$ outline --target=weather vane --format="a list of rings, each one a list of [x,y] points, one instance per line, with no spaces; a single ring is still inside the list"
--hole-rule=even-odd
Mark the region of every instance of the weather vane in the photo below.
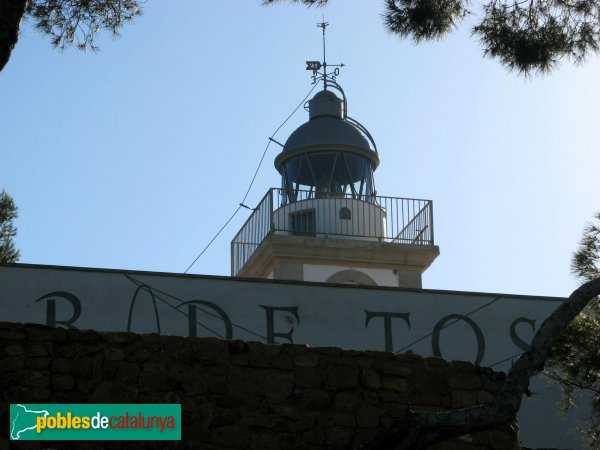
[[[323,20],[321,23],[317,23],[316,26],[322,29],[323,51],[323,61],[306,61],[306,70],[310,70],[313,72],[312,77],[312,85],[323,79],[324,89],[327,89],[327,85],[328,81],[335,83],[336,78],[339,74],[339,68],[345,66],[342,64],[328,65],[326,61],[326,29],[329,25],[329,23],[325,21],[323,16]],[[332,72],[327,72],[327,67],[333,67],[335,68]],[[323,68],[322,72],[318,71]]]

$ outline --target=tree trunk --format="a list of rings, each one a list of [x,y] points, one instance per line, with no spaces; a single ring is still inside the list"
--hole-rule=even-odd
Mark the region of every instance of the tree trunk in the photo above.
[[[0,70],[1,72],[9,60],[12,51],[18,40],[19,28],[27,6],[28,0],[0,0]]]
[[[438,442],[472,432],[488,429],[508,422],[514,418],[519,410],[523,394],[528,387],[531,376],[538,372],[550,354],[554,342],[567,326],[582,310],[588,303],[600,294],[600,278],[583,285],[572,293],[567,302],[560,305],[544,322],[534,337],[529,350],[522,354],[510,370],[504,385],[494,402],[474,407],[451,411],[434,413],[409,411],[405,416],[370,443],[362,447],[365,450],[418,450],[425,449]]]

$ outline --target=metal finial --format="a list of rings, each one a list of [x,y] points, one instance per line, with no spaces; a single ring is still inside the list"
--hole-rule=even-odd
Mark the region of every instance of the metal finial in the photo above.
[[[323,53],[323,70],[325,74],[326,74],[327,70],[326,55],[326,29],[329,24],[328,22],[325,22],[324,16],[323,14],[323,19],[321,23],[317,23],[316,26],[322,28]],[[326,76],[325,76],[323,80],[324,82],[324,89],[327,89],[327,80]]]
[[[322,80],[324,85],[324,89],[327,89],[327,82],[335,82],[336,78],[339,74],[339,67],[344,67],[344,64],[329,65],[336,68],[328,74],[327,69],[328,65],[326,61],[326,29],[329,25],[329,23],[325,21],[324,16],[322,22],[316,24],[316,26],[322,29],[323,54],[323,58],[322,62],[316,61],[306,61],[307,66],[305,70],[310,70],[313,72],[312,79],[314,84]],[[318,71],[323,68],[322,72]]]

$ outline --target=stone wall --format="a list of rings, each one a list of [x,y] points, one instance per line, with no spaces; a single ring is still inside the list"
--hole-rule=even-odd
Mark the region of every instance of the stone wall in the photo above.
[[[337,348],[311,348],[299,345],[265,345],[260,343],[212,339],[55,329],[39,325],[0,323],[0,389],[2,400],[0,419],[0,448],[8,448],[9,403],[182,403],[182,442],[26,442],[10,441],[13,448],[90,449],[168,448],[205,449],[339,449],[354,448],[368,441],[403,415],[409,403],[415,408],[435,411],[468,406],[491,400],[502,384],[503,375],[463,362],[448,362],[442,359],[368,351],[343,351]],[[435,449],[520,449],[516,424],[510,424],[494,430],[472,434],[438,445]]]

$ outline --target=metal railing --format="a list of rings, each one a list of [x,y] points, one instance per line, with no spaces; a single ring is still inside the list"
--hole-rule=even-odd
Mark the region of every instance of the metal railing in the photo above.
[[[377,196],[359,197],[347,194],[329,192],[299,191],[295,202],[285,203],[285,190],[272,187],[263,198],[231,242],[232,262],[232,276],[236,276],[266,237],[271,234],[327,237],[385,242],[407,245],[434,245],[432,202],[428,200]]]

